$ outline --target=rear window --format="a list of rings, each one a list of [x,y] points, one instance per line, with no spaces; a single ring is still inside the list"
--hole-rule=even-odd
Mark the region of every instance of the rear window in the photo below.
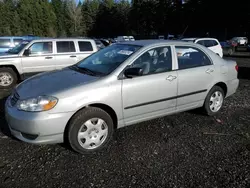
[[[0,39],[0,48],[9,48],[10,46],[10,39]]]
[[[198,67],[210,65],[212,64],[208,57],[205,53],[198,49],[194,47],[182,46],[175,46],[176,50],[178,59],[178,66],[180,70],[183,69],[193,68]]]
[[[75,46],[73,41],[58,41],[57,43],[56,41],[57,47],[57,52],[60,53],[75,52],[76,52]]]
[[[91,42],[83,41],[79,41],[78,44],[79,44],[79,48],[81,52],[88,51],[93,51],[93,48]]]

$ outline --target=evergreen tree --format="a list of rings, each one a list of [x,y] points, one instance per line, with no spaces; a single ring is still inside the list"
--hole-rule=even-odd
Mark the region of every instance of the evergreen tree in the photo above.
[[[98,14],[100,7],[100,0],[85,0],[82,5],[82,25],[84,26],[85,30],[84,35],[92,36],[96,35],[95,34],[94,28],[95,29],[97,23],[96,22]]]

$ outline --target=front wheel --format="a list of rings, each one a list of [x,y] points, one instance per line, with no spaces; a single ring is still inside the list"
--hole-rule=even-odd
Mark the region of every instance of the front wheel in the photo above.
[[[83,154],[87,154],[95,152],[101,150],[106,146],[107,146],[112,137],[114,124],[112,119],[108,113],[103,110],[99,108],[93,107],[89,107],[80,111],[74,116],[70,122],[67,134],[69,143],[73,150],[79,153]]]
[[[225,96],[224,92],[222,88],[218,86],[214,86],[209,92],[205,100],[203,107],[206,114],[210,116],[216,115],[221,109],[224,103],[224,100]]]
[[[3,89],[9,89],[13,87],[14,87],[17,82],[18,79],[16,74],[14,70],[11,68],[7,67],[3,67],[1,68],[0,69],[0,88]]]

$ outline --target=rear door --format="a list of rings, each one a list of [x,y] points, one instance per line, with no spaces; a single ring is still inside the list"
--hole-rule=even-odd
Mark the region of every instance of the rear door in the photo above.
[[[74,40],[59,40],[61,41],[56,41],[56,59],[57,63],[56,64],[56,68],[59,69],[69,66],[73,65],[73,64],[77,63],[78,59],[77,48],[76,49],[76,44]]]
[[[94,46],[93,42],[89,41],[80,40],[78,41],[77,42],[77,43],[79,50],[78,60],[81,60],[87,57],[93,53],[97,51],[97,50]]]
[[[177,110],[184,110],[192,108],[197,106],[201,104],[204,100],[207,94],[208,90],[211,86],[211,83],[214,83],[215,70],[211,60],[203,51],[195,47],[189,46],[175,46],[176,50],[185,50],[190,49],[190,53],[187,53],[183,56],[177,56],[178,66],[178,89],[177,106]]]

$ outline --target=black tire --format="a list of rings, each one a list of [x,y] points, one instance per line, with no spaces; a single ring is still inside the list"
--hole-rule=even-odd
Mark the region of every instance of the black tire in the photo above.
[[[12,78],[12,83],[9,85],[2,85],[0,81],[0,89],[9,89],[13,88],[16,84],[18,80],[17,75],[13,69],[9,67],[3,67],[1,68],[0,69],[0,74],[6,72],[4,73],[8,73]]]
[[[105,111],[99,108],[93,107],[89,107],[81,110],[76,114],[73,117],[69,123],[68,128],[66,133],[68,141],[72,149],[77,152],[83,154],[91,154],[100,151],[105,147],[106,147],[112,138],[112,137],[114,130],[114,124],[112,119],[110,115]],[[106,138],[104,142],[98,147],[94,149],[87,149],[82,147],[78,141],[78,133],[81,127],[84,123],[93,118],[100,118],[105,121],[106,124],[108,129],[108,133]]]
[[[229,57],[230,56],[233,55],[233,49],[229,49],[228,52]]]
[[[209,116],[213,116],[219,113],[221,109],[223,106],[224,102],[225,94],[224,90],[220,87],[219,86],[215,86],[208,92],[210,93],[208,93],[203,106],[204,113]],[[213,112],[210,108],[210,100],[211,96],[217,91],[218,91],[222,93],[223,99],[222,105],[220,109],[216,112]]]

